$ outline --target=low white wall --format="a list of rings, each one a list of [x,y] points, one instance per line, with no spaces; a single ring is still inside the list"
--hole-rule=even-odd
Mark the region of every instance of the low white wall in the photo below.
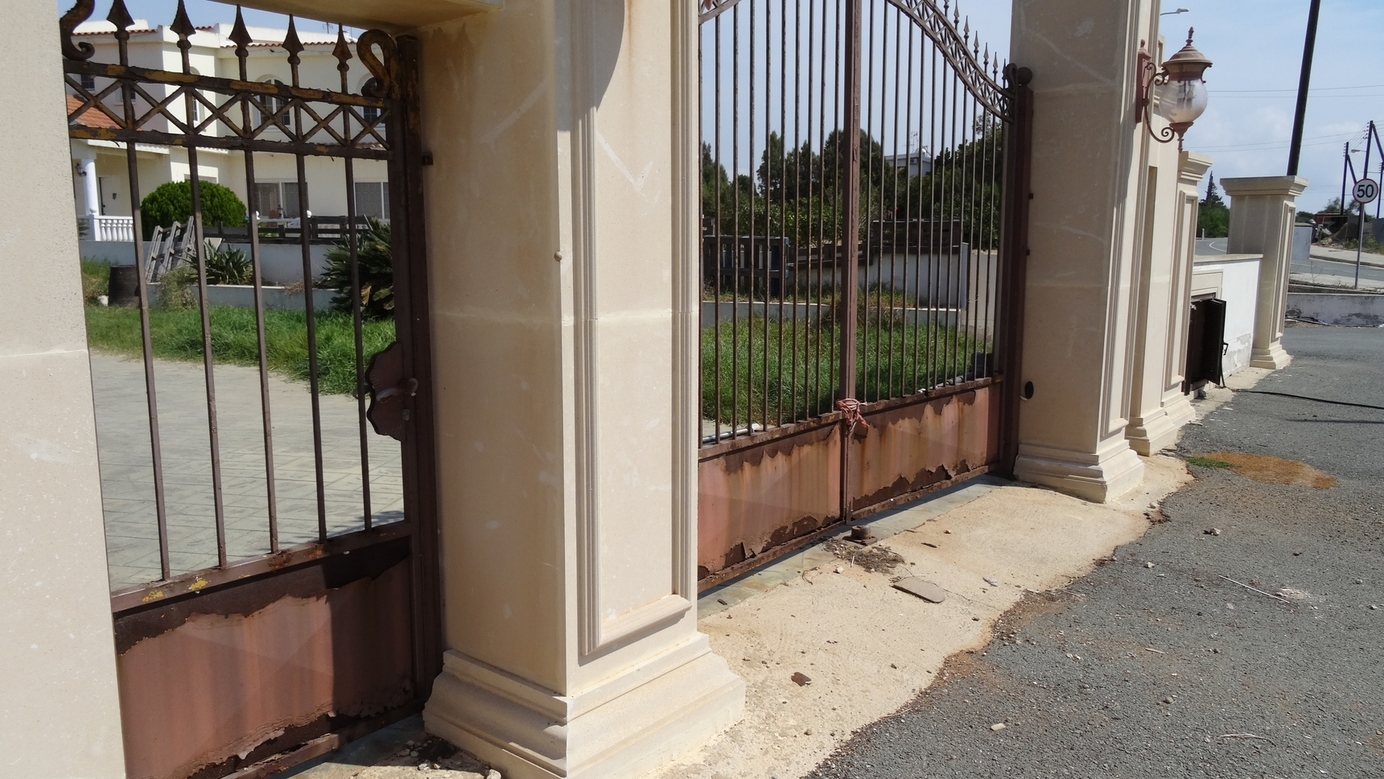
[[[1384,295],[1351,293],[1316,293],[1290,292],[1287,296],[1287,313],[1289,317],[1313,320],[1327,324],[1360,327],[1375,327],[1384,326]]]
[[[1225,340],[1228,345],[1223,361],[1224,376],[1230,376],[1249,365],[1252,346],[1257,300],[1259,269],[1262,259],[1262,255],[1205,255],[1194,258],[1194,267],[1192,293],[1194,297],[1209,292],[1226,302]]]
[[[262,280],[267,284],[280,285],[298,283],[303,280],[301,244],[260,244],[260,251]],[[113,265],[131,265],[135,263],[133,243],[123,242],[81,240],[79,244],[79,253],[83,258],[103,261]],[[315,278],[320,277],[327,267],[326,253],[332,247],[324,244],[310,245],[311,267]],[[238,249],[250,255],[250,244],[228,243],[229,247]]]
[[[254,287],[247,285],[208,285],[208,299],[212,305],[223,305],[250,308],[254,308]],[[301,291],[291,292],[281,286],[266,286],[262,288],[265,309],[305,311],[305,297]],[[315,289],[313,296],[315,312],[323,312],[327,310],[337,293],[333,290]],[[151,300],[157,301],[161,293],[161,283],[152,283],[148,285]]]

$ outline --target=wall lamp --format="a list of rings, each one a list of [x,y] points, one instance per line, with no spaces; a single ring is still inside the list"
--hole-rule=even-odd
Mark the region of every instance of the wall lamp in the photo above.
[[[1142,40],[1138,58],[1139,87],[1136,98],[1135,121],[1145,123],[1151,136],[1159,142],[1167,143],[1176,138],[1180,151],[1185,133],[1206,109],[1208,96],[1203,76],[1205,70],[1212,66],[1212,62],[1192,45],[1193,30],[1189,28],[1189,35],[1185,46],[1156,69],[1151,55]],[[1160,112],[1169,122],[1169,126],[1155,132],[1152,125],[1150,111],[1155,86],[1160,87]]]

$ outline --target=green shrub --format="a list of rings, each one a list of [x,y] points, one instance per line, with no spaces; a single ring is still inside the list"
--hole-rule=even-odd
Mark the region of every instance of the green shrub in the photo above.
[[[164,183],[146,195],[141,204],[141,223],[144,237],[148,239],[157,225],[168,229],[175,222],[186,223],[192,213],[191,185],[189,181]],[[240,225],[246,222],[246,207],[234,192],[228,188],[211,182],[200,182],[200,191],[203,220],[205,225]]]
[[[83,293],[84,300],[89,303],[97,302],[98,297],[108,294],[110,265],[105,261],[82,258],[80,262]]]
[[[390,225],[368,217],[366,229],[357,231],[357,259],[362,315],[364,319],[381,319],[392,318],[394,305],[391,239]],[[347,237],[343,237],[327,252],[328,266],[320,282],[320,286],[337,291],[338,295],[333,301],[333,309],[348,313],[353,310],[352,295],[350,246]]]

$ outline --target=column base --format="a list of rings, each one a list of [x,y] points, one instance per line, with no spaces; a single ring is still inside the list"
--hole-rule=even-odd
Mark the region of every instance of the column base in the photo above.
[[[1142,481],[1144,466],[1137,453],[1121,438],[1104,453],[1092,454],[1021,445],[1015,468],[1016,478],[1054,489],[1086,500],[1103,503],[1136,487]]]
[[[562,696],[450,650],[423,714],[426,730],[466,750],[499,769],[509,779],[580,779],[638,777],[731,726],[743,716],[745,685],[710,648],[705,635],[698,634],[691,641],[572,696]]]
[[[1173,444],[1176,440],[1180,427],[1167,413],[1166,409],[1160,407],[1151,417],[1144,419],[1134,419],[1126,429],[1126,437],[1131,448],[1139,455],[1150,456]]]
[[[1283,348],[1280,342],[1274,342],[1267,348],[1253,347],[1251,354],[1250,367],[1277,370],[1288,366],[1293,359]]]
[[[1195,418],[1195,412],[1187,395],[1178,389],[1166,393],[1163,400],[1163,408],[1170,422],[1179,433],[1184,426]]]

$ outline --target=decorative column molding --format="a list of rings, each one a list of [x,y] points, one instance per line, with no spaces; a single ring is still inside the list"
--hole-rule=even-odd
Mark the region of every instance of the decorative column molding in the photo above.
[[[83,202],[78,204],[80,209],[80,215],[87,217],[95,216],[100,214],[100,198],[95,155],[80,157],[77,161],[77,173],[83,189]],[[91,239],[96,239],[93,234]]]
[[[697,630],[695,573],[698,328],[697,22],[695,3],[642,6],[581,0],[508,0],[504,8],[422,31],[423,136],[435,159],[426,179],[438,411],[442,561],[446,655],[424,714],[427,729],[479,755],[510,777],[636,777],[732,724],[743,712],[744,686]]]
[[[1190,321],[1192,280],[1199,218],[1199,185],[1213,163],[1212,157],[1192,152],[1180,152],[1172,277],[1174,281],[1169,320],[1169,341],[1164,375],[1163,406],[1171,422],[1179,428],[1194,418],[1194,412],[1190,402],[1182,387],[1184,379]]]
[[[1251,367],[1274,369],[1286,367],[1292,360],[1281,345],[1297,198],[1305,190],[1309,180],[1298,176],[1268,176],[1224,179],[1220,181],[1222,188],[1232,199],[1227,254],[1263,254],[1260,270],[1251,360]]]

